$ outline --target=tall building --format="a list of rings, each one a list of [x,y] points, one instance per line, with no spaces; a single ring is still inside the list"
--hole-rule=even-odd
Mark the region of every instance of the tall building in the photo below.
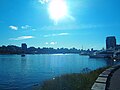
[[[22,43],[21,46],[21,47],[23,51],[27,51],[27,44],[26,43]]]
[[[111,37],[107,37],[106,40],[106,49],[114,49],[116,46],[116,40],[115,36],[109,36]]]

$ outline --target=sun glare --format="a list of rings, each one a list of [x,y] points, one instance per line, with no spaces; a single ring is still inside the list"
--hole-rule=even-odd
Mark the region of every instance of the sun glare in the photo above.
[[[50,15],[50,18],[54,20],[56,22],[61,19],[65,17],[67,14],[67,6],[65,1],[63,0],[51,0],[49,4],[48,10]]]

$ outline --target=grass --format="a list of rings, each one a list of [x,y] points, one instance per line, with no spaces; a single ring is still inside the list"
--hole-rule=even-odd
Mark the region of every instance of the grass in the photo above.
[[[92,71],[88,73],[82,73],[84,74],[79,73],[75,74],[69,74],[63,75],[59,77],[57,77],[53,80],[52,78],[52,80],[48,80],[43,83],[43,85],[39,86],[39,85],[35,87],[34,86],[34,90],[91,90],[91,88],[95,81],[99,75],[101,73],[107,68],[109,67],[105,67],[103,68],[102,68]]]

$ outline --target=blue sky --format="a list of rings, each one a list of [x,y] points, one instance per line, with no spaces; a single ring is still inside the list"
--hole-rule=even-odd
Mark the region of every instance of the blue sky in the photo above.
[[[85,49],[91,48],[100,49],[104,47],[105,47],[105,40],[107,36],[116,36],[118,45],[120,42],[120,0],[64,0],[66,3],[69,17],[65,17],[60,20],[59,20],[56,25],[55,21],[50,18],[50,13],[48,12],[49,4],[51,0],[0,0],[0,37],[1,37],[0,41],[0,45],[8,45],[10,44],[20,46],[22,42],[23,43],[27,43],[29,45],[27,46],[44,47],[49,47],[58,48],[65,47],[70,48],[75,47],[79,49],[83,47]]]

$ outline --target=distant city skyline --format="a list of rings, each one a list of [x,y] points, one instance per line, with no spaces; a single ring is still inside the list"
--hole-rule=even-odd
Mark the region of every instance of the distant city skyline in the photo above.
[[[21,46],[21,43],[27,43],[28,47],[32,46],[37,47],[47,47],[60,48],[64,47],[67,48],[71,48],[76,47],[74,48],[81,49],[83,46],[83,49],[92,49],[90,48],[98,49],[105,48],[106,46],[106,37],[111,36],[115,36],[117,41],[117,44],[120,44],[120,9],[119,0],[56,0],[11,0],[13,1],[7,0],[1,0],[0,3],[0,39],[0,46],[5,45],[12,45]],[[64,7],[65,8],[60,8],[60,6]],[[59,3],[61,4],[59,5],[55,5]]]

